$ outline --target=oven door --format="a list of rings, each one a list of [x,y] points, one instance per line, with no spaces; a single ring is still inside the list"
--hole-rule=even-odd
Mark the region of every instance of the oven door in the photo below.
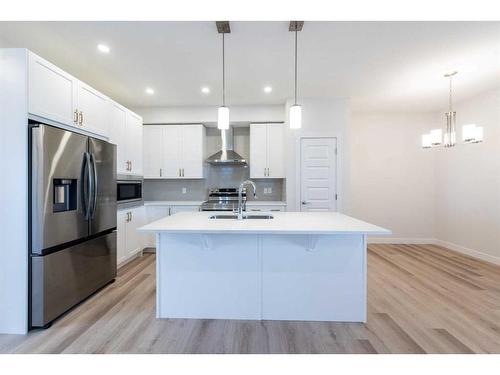
[[[138,201],[142,200],[142,181],[134,180],[129,180],[125,181],[117,181],[117,203],[124,203],[129,202]]]

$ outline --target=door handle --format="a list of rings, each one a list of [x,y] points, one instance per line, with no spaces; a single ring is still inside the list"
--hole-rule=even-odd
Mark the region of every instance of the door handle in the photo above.
[[[90,169],[90,156],[88,152],[84,152],[84,159],[82,167],[82,203],[84,214],[84,219],[88,221],[90,217],[91,201],[90,196],[93,184],[91,179],[92,179],[91,175],[92,173]]]
[[[79,122],[78,120],[78,122],[81,127],[83,124],[83,113],[81,110],[78,115]]]
[[[310,202],[304,201],[301,202],[303,206],[304,205],[310,204]]]
[[[78,111],[76,108],[74,112],[74,116],[73,120],[75,124],[78,124]]]
[[[95,157],[93,153],[91,153],[90,156],[90,160],[92,165],[93,177],[93,199],[92,206],[91,204],[92,209],[90,217],[93,219],[95,214],[97,200],[98,186],[98,178]]]
[[[184,174],[184,168],[182,168],[182,177],[186,176]]]
[[[160,172],[159,173],[160,177],[162,177],[162,168],[160,168]]]

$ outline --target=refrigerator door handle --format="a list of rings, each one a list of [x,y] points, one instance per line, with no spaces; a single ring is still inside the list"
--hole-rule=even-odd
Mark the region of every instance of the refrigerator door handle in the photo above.
[[[82,195],[83,211],[85,220],[90,220],[91,200],[90,196],[93,184],[92,180],[92,176],[90,155],[87,151],[84,154],[84,160],[82,168]]]
[[[93,177],[92,190],[92,198],[91,213],[90,218],[93,219],[95,213],[97,201],[98,186],[98,182],[97,169],[95,160],[95,156],[92,152],[90,155],[90,159],[92,166]]]

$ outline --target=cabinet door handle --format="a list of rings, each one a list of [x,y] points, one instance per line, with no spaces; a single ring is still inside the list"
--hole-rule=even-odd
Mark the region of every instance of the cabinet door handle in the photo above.
[[[160,168],[160,177],[162,177],[162,168]]]
[[[81,127],[83,124],[83,113],[81,110],[78,115],[79,120],[78,122]]]
[[[78,111],[76,108],[74,112],[74,117],[73,119],[74,123],[78,124],[78,117],[79,119],[78,115]]]
[[[181,168],[179,168],[178,172],[178,176],[181,177],[182,176],[181,173]]]
[[[184,174],[184,168],[182,168],[182,177],[186,176]]]
[[[133,214],[134,213],[130,212],[130,221],[134,220],[133,219]]]
[[[130,171],[132,171],[132,161],[128,162],[130,163]]]

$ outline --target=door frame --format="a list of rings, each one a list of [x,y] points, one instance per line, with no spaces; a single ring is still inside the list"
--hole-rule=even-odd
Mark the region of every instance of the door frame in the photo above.
[[[301,189],[302,171],[301,167],[302,147],[302,139],[336,139],[336,150],[335,165],[336,171],[335,192],[337,196],[336,203],[336,210],[332,212],[342,212],[343,204],[342,205],[343,197],[341,189],[341,157],[342,153],[341,144],[341,138],[338,134],[328,135],[329,136],[322,135],[314,136],[316,135],[299,136],[297,139],[297,149],[300,151],[296,153],[296,164],[297,168],[295,192],[296,190],[296,203],[297,211],[301,212],[301,199],[302,193]]]

